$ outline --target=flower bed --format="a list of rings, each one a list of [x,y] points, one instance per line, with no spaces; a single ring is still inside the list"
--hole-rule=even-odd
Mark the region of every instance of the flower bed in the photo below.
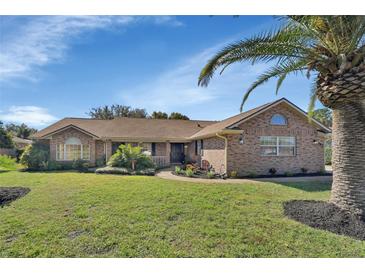
[[[193,178],[211,179],[215,179],[219,178],[224,179],[227,177],[223,175],[223,176],[217,173],[212,170],[204,170],[194,165],[186,165],[185,169],[178,166],[175,167],[175,171],[172,172],[174,175]]]

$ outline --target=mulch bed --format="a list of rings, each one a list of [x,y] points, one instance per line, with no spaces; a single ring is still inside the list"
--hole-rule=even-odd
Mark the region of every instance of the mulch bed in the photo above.
[[[29,188],[17,187],[0,187],[0,207],[1,207],[10,203],[13,201],[26,195],[30,190]]]
[[[360,240],[365,240],[365,222],[360,219],[356,216],[342,210],[333,204],[327,202],[304,200],[292,200],[284,203],[284,214],[288,217],[311,227],[332,232],[336,234],[348,236]]]

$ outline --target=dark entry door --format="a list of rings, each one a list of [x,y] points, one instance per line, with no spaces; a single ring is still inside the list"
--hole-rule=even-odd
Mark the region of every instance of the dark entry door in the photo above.
[[[183,162],[185,157],[184,152],[184,144],[182,143],[171,143],[171,154],[170,159],[171,163],[181,163]]]

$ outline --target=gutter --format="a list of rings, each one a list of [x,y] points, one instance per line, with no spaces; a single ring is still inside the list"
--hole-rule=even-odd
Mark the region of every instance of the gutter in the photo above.
[[[206,138],[214,137],[218,135],[221,136],[221,134],[226,134],[233,135],[240,134],[244,131],[243,130],[233,129],[224,129],[214,133],[213,133],[202,135],[191,137],[190,136],[189,140],[198,140]]]

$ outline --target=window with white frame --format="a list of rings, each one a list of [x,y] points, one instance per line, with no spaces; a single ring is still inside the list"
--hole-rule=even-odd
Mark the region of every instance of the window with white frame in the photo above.
[[[260,152],[262,156],[295,156],[295,137],[289,136],[261,136],[260,139],[260,148],[261,152]]]
[[[287,125],[287,120],[285,116],[281,114],[274,114],[271,118],[270,124],[273,125]]]
[[[64,143],[57,144],[56,151],[56,160],[61,161],[70,161],[82,159],[83,160],[90,160],[90,145],[88,144],[82,144],[80,140],[78,138],[72,137],[67,139]]]

